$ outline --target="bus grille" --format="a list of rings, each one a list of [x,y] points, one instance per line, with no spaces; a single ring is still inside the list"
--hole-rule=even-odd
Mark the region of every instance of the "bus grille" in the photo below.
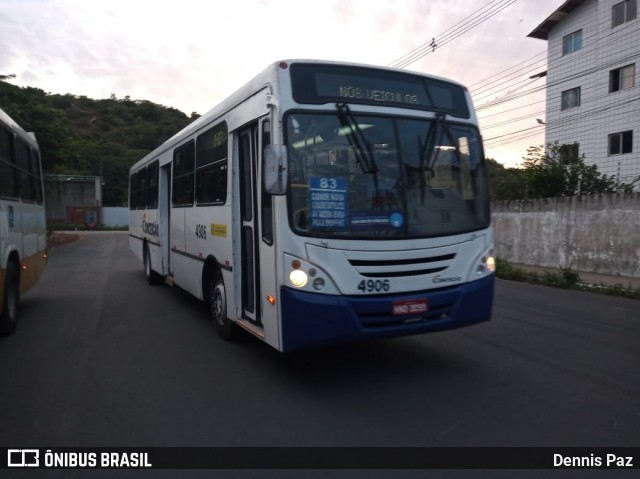
[[[367,260],[349,260],[349,262],[356,270],[361,275],[367,277],[400,277],[415,276],[438,273],[448,268],[457,254],[450,254],[419,258],[401,259]]]

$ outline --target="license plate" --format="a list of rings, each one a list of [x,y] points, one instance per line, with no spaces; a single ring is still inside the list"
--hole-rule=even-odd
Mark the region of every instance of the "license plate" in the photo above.
[[[426,299],[419,299],[415,300],[399,301],[393,302],[393,316],[406,315],[419,314],[424,313],[428,310],[427,301]]]

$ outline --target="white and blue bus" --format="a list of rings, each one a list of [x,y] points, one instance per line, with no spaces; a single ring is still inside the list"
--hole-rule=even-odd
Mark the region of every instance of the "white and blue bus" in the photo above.
[[[46,220],[43,189],[43,180],[39,148],[34,135],[26,132],[13,120],[4,111],[0,110],[0,334],[9,334],[15,329],[19,316],[19,304],[20,296],[25,293],[38,281],[44,270],[47,259],[46,244]]]
[[[130,170],[130,246],[142,263],[148,283],[174,283],[207,303],[220,335],[228,340],[239,326],[282,352],[337,342],[417,334],[458,328],[491,319],[495,267],[491,224],[489,183],[477,121],[468,91],[459,84],[436,77],[387,68],[324,61],[292,60],[274,63],[245,86],[136,163]]]

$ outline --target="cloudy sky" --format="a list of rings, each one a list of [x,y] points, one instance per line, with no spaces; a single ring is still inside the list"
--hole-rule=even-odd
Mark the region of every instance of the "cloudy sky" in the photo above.
[[[544,127],[535,120],[544,120],[544,79],[528,79],[532,75],[546,70],[546,42],[526,37],[565,0],[351,0],[234,0],[229,2],[200,0],[0,0],[0,75],[14,74],[13,85],[36,87],[50,93],[82,95],[96,99],[128,96],[134,100],[148,100],[189,113],[204,113],[275,60],[290,58],[328,59],[382,65],[400,65],[406,69],[448,77],[469,86],[479,115],[487,154],[510,167],[520,163],[528,146],[544,143]],[[409,63],[405,56],[413,52],[416,61]],[[434,38],[437,48],[429,47]]]

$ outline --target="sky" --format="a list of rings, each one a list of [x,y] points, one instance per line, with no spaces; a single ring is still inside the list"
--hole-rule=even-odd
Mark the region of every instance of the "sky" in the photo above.
[[[544,117],[544,78],[528,78],[546,70],[546,42],[526,36],[561,5],[565,0],[339,0],[234,0],[230,2],[199,0],[0,0],[0,75],[16,75],[10,82],[17,86],[39,88],[51,94],[70,94],[97,99],[115,97],[149,101],[186,112],[203,114],[272,63],[282,59],[322,59],[390,66],[446,77],[466,85],[472,94],[485,143],[485,155],[511,167],[519,165],[528,147],[544,144]],[[410,63],[406,56],[413,51],[416,58]]]

